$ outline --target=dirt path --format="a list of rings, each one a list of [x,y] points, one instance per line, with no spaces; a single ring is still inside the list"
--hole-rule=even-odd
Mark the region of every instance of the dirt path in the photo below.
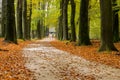
[[[23,51],[24,55],[23,55],[26,59],[26,64],[25,66],[34,73],[33,75],[34,79],[32,80],[120,80],[120,69],[113,68],[108,66],[93,62],[88,61],[80,57],[72,55],[66,52],[59,50],[55,48],[50,45],[48,39],[43,39],[45,40],[37,41],[34,43],[27,46]]]

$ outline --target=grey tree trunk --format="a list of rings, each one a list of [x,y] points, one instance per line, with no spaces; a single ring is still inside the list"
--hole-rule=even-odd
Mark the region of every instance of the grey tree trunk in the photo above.
[[[12,42],[17,44],[16,30],[15,19],[15,15],[14,4],[14,0],[6,0],[6,1],[5,5],[6,3],[5,8],[6,6],[5,14],[6,18],[5,19],[5,25],[6,23],[5,28],[5,41],[8,42]]]
[[[76,5],[74,1],[75,0],[70,0],[71,4],[71,41],[76,41],[76,35],[75,22],[75,13]]]
[[[22,20],[23,32],[23,36],[24,40],[29,40],[27,39],[28,31],[28,27],[27,22],[28,24],[27,17],[27,1],[25,0],[23,0],[23,2],[22,6],[23,4],[22,8],[23,6],[22,13]]]
[[[115,47],[113,43],[113,37],[112,28],[113,24],[112,15],[112,7],[111,0],[100,0],[100,4],[101,16],[101,45],[99,49],[99,51],[118,51]]]
[[[80,16],[79,20],[80,18],[79,27],[79,36],[77,37],[79,37],[78,41],[78,45],[91,45],[91,43],[89,37],[89,26],[88,13],[89,0],[81,0],[80,11]]]
[[[5,25],[6,15],[5,17],[6,13],[6,6],[5,5],[7,0],[2,0],[2,21],[0,22],[2,22],[1,26],[2,30],[2,32],[1,36],[4,37],[5,37],[5,29],[6,23]]]
[[[63,40],[68,40],[68,12],[67,14],[68,10],[68,0],[63,0]]]
[[[42,17],[40,17],[41,31],[41,36],[42,38],[45,37],[45,13],[46,12],[42,13],[41,14]],[[43,3],[42,1],[40,6],[41,8],[39,9],[45,11],[46,6],[46,2],[47,1],[43,0]]]
[[[17,0],[17,35],[19,39],[23,39],[23,35],[22,22],[22,0]]]
[[[57,30],[58,38],[59,40],[63,40],[63,21],[62,23],[63,19],[63,0],[61,0],[60,3],[60,11],[59,22]]]
[[[114,4],[111,6],[115,7],[113,9],[113,40],[114,42],[118,42],[119,40],[119,17],[118,13],[119,9],[116,9],[117,5],[117,0],[112,0],[112,4]]]
[[[27,25],[28,23],[27,27],[28,25],[27,31],[28,29],[27,38],[29,41],[31,38],[31,34],[30,36],[31,30],[31,22],[32,10],[32,0],[30,0],[30,4],[29,11],[28,19],[27,22],[28,20]]]
[[[41,27],[40,20],[38,20],[37,25],[37,38],[40,39],[42,38],[41,31]]]

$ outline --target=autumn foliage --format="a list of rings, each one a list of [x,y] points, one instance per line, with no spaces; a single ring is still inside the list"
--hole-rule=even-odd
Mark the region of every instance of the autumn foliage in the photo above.
[[[74,42],[59,41],[52,41],[51,44],[57,48],[71,53],[74,55],[80,56],[90,61],[93,61],[108,65],[112,66],[113,67],[120,68],[120,57],[119,52],[98,52],[98,49],[100,45],[100,42],[96,40],[93,40],[92,43],[92,45],[88,46],[76,46]],[[120,43],[116,43],[115,45],[120,52]]]
[[[29,43],[31,42],[29,41],[20,41],[20,39],[18,44],[20,45],[18,45],[11,43],[7,43],[3,42],[3,39],[0,39],[0,80],[30,80],[31,77],[29,76],[31,75],[30,71],[25,68],[24,64],[24,60],[21,53],[21,49]]]
[[[26,69],[24,63],[25,65],[25,58],[24,60],[23,55],[21,51],[22,51],[23,47],[24,47],[28,44],[32,42],[30,41],[20,41],[19,39],[18,44],[18,45],[11,43],[7,43],[3,42],[3,39],[0,39],[0,80],[31,80],[32,77],[29,77],[33,74],[28,70]],[[99,45],[100,47],[100,42],[98,41],[92,41],[92,45],[90,46],[76,46],[74,42],[59,41],[55,40],[57,41],[52,41],[51,44],[57,48],[71,53],[73,55],[81,56],[82,57],[90,61],[93,61],[108,65],[112,66],[113,67],[120,68],[120,57],[119,52],[103,52],[99,53],[98,51]],[[116,43],[115,45],[120,52],[120,43]]]

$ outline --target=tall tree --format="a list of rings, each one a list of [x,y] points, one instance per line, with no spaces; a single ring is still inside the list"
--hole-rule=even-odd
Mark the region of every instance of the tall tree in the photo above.
[[[113,40],[114,42],[118,42],[119,40],[119,17],[118,13],[119,9],[117,5],[117,0],[112,0],[113,8]]]
[[[40,2],[40,10],[44,10],[43,11],[41,14],[40,20],[41,24],[40,22],[41,26],[41,36],[42,38],[45,37],[45,16],[46,4],[46,0],[43,0],[43,2]]]
[[[32,10],[32,0],[30,0],[28,12],[29,13],[27,17],[27,22],[28,20],[27,25],[27,39],[30,40],[31,38],[31,34],[30,36],[31,30],[31,22]]]
[[[42,38],[41,32],[42,34],[41,29],[41,27],[40,20],[38,20],[37,25],[37,38],[40,39]]]
[[[100,4],[101,18],[101,45],[99,51],[117,51],[117,50],[114,45],[113,42],[113,37],[112,28],[113,24],[112,15],[112,5],[111,0],[100,0]]]
[[[5,20],[6,16],[5,17],[6,13],[5,10],[6,12],[6,5],[5,7],[6,1],[7,0],[2,0],[2,25],[1,23],[2,32],[1,36],[4,37],[5,37],[5,26],[6,26],[5,21],[6,19]]]
[[[62,25],[63,21],[62,23],[63,17],[63,0],[60,0],[60,15],[58,19],[59,19],[59,22],[57,30],[58,38],[60,40],[64,39],[63,38],[63,23]]]
[[[80,9],[80,16],[79,20],[80,18],[79,27],[79,36],[78,45],[91,45],[91,43],[89,37],[89,26],[88,13],[89,0],[81,0]]]
[[[5,17],[5,22],[6,26],[5,24],[5,31],[6,29],[5,34],[5,41],[8,42],[12,42],[17,44],[16,30],[15,19],[15,15],[14,4],[14,0],[6,0],[6,4],[5,2],[6,6],[5,4],[6,9],[5,13],[6,19]]]
[[[22,22],[22,0],[17,0],[17,35],[19,39],[23,39],[23,35]]]
[[[68,40],[68,12],[67,14],[68,10],[68,4],[69,0],[63,0],[63,23],[62,21],[63,25],[63,40]]]
[[[76,41],[76,35],[75,22],[75,13],[76,5],[74,1],[75,0],[70,0],[71,4],[71,41]]]
[[[23,4],[22,8],[23,6],[22,13],[22,20],[23,32],[23,36],[24,40],[28,40],[28,31],[27,18],[27,1],[25,0],[23,0],[22,6]]]

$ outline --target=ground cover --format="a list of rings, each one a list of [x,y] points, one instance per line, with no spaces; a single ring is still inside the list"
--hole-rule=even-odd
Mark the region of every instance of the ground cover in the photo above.
[[[91,46],[75,46],[75,43],[72,43],[64,41],[63,42],[61,41],[52,41],[51,44],[55,47],[62,50],[72,53],[72,54],[80,56],[88,60],[98,62],[104,64],[109,65],[113,67],[120,68],[120,57],[119,52],[103,52],[99,53],[98,51],[99,45],[100,47],[100,42],[96,40],[94,40],[93,39],[92,44]],[[115,43],[115,45],[120,52],[120,43]]]
[[[20,45],[18,45],[11,43],[7,43],[3,42],[3,39],[0,39],[0,80],[30,80],[31,76],[30,78],[31,72],[24,67],[25,60],[24,59],[22,56],[21,52],[22,48],[26,46],[28,44],[32,42],[28,41],[21,41],[20,39],[18,44]]]

